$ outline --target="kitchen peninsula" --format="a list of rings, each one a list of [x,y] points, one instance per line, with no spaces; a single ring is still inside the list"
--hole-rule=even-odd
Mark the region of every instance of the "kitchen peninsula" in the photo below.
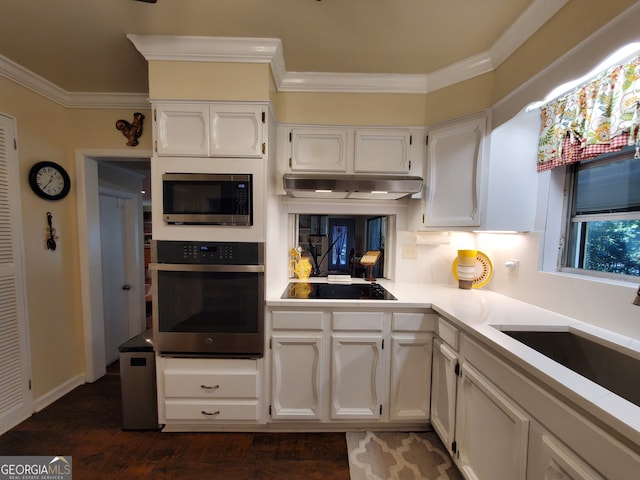
[[[462,470],[471,474],[494,472],[483,456],[512,465],[513,478],[542,478],[542,470],[555,463],[567,471],[566,461],[578,472],[593,472],[593,476],[576,476],[571,478],[599,478],[593,467],[607,478],[632,478],[640,464],[640,406],[624,399],[504,334],[500,330],[572,331],[640,360],[640,342],[489,291],[460,289],[447,285],[400,284],[379,280],[398,300],[322,300],[267,298],[269,317],[267,336],[271,336],[272,376],[278,373],[273,338],[280,341],[288,335],[301,349],[305,338],[316,349],[321,349],[321,340],[332,342],[333,368],[337,367],[335,353],[340,347],[340,339],[351,336],[351,341],[376,338],[389,339],[392,343],[427,335],[433,336],[433,361],[430,390],[430,421]],[[377,416],[378,428],[402,428],[402,423],[416,418],[394,417],[394,391],[402,382],[402,374],[393,363],[405,358],[394,349],[381,381],[391,388],[381,397],[391,402],[391,407]],[[319,412],[320,425],[316,416],[297,426],[311,430],[330,428],[335,418],[336,397],[333,390],[339,386],[332,372],[324,372],[326,379],[317,381],[322,388],[317,395],[331,395],[331,414]],[[415,365],[411,366],[409,379],[415,380]],[[303,354],[299,368],[318,363],[305,364]],[[276,398],[277,390],[271,392],[272,403]],[[368,420],[366,428],[377,428]],[[480,474],[477,478],[499,478]]]

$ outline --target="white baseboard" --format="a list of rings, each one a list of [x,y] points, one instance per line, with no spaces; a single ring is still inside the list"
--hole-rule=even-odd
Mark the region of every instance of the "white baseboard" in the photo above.
[[[86,383],[84,374],[80,374],[70,379],[37,399],[35,399],[33,404],[34,412],[38,412],[56,401],[77,387]]]

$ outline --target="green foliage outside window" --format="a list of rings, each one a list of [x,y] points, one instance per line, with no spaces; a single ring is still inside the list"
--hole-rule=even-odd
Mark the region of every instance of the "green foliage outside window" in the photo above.
[[[611,221],[599,221],[587,222],[586,227],[584,249],[584,269],[617,274],[640,276],[640,220],[613,220]]]

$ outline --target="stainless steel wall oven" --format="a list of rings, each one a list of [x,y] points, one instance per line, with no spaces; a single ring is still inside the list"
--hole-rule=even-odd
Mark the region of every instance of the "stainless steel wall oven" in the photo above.
[[[206,356],[253,358],[262,356],[264,351],[264,243],[235,242],[163,241],[152,241],[152,262],[150,266],[152,273],[153,303],[153,336],[155,350],[167,354],[202,355]]]

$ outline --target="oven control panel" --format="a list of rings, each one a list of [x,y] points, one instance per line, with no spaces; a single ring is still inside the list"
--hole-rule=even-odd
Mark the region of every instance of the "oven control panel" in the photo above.
[[[236,265],[264,265],[264,244],[253,242],[211,242],[189,241],[163,241],[159,240],[152,243],[152,254],[154,263],[177,264]]]

